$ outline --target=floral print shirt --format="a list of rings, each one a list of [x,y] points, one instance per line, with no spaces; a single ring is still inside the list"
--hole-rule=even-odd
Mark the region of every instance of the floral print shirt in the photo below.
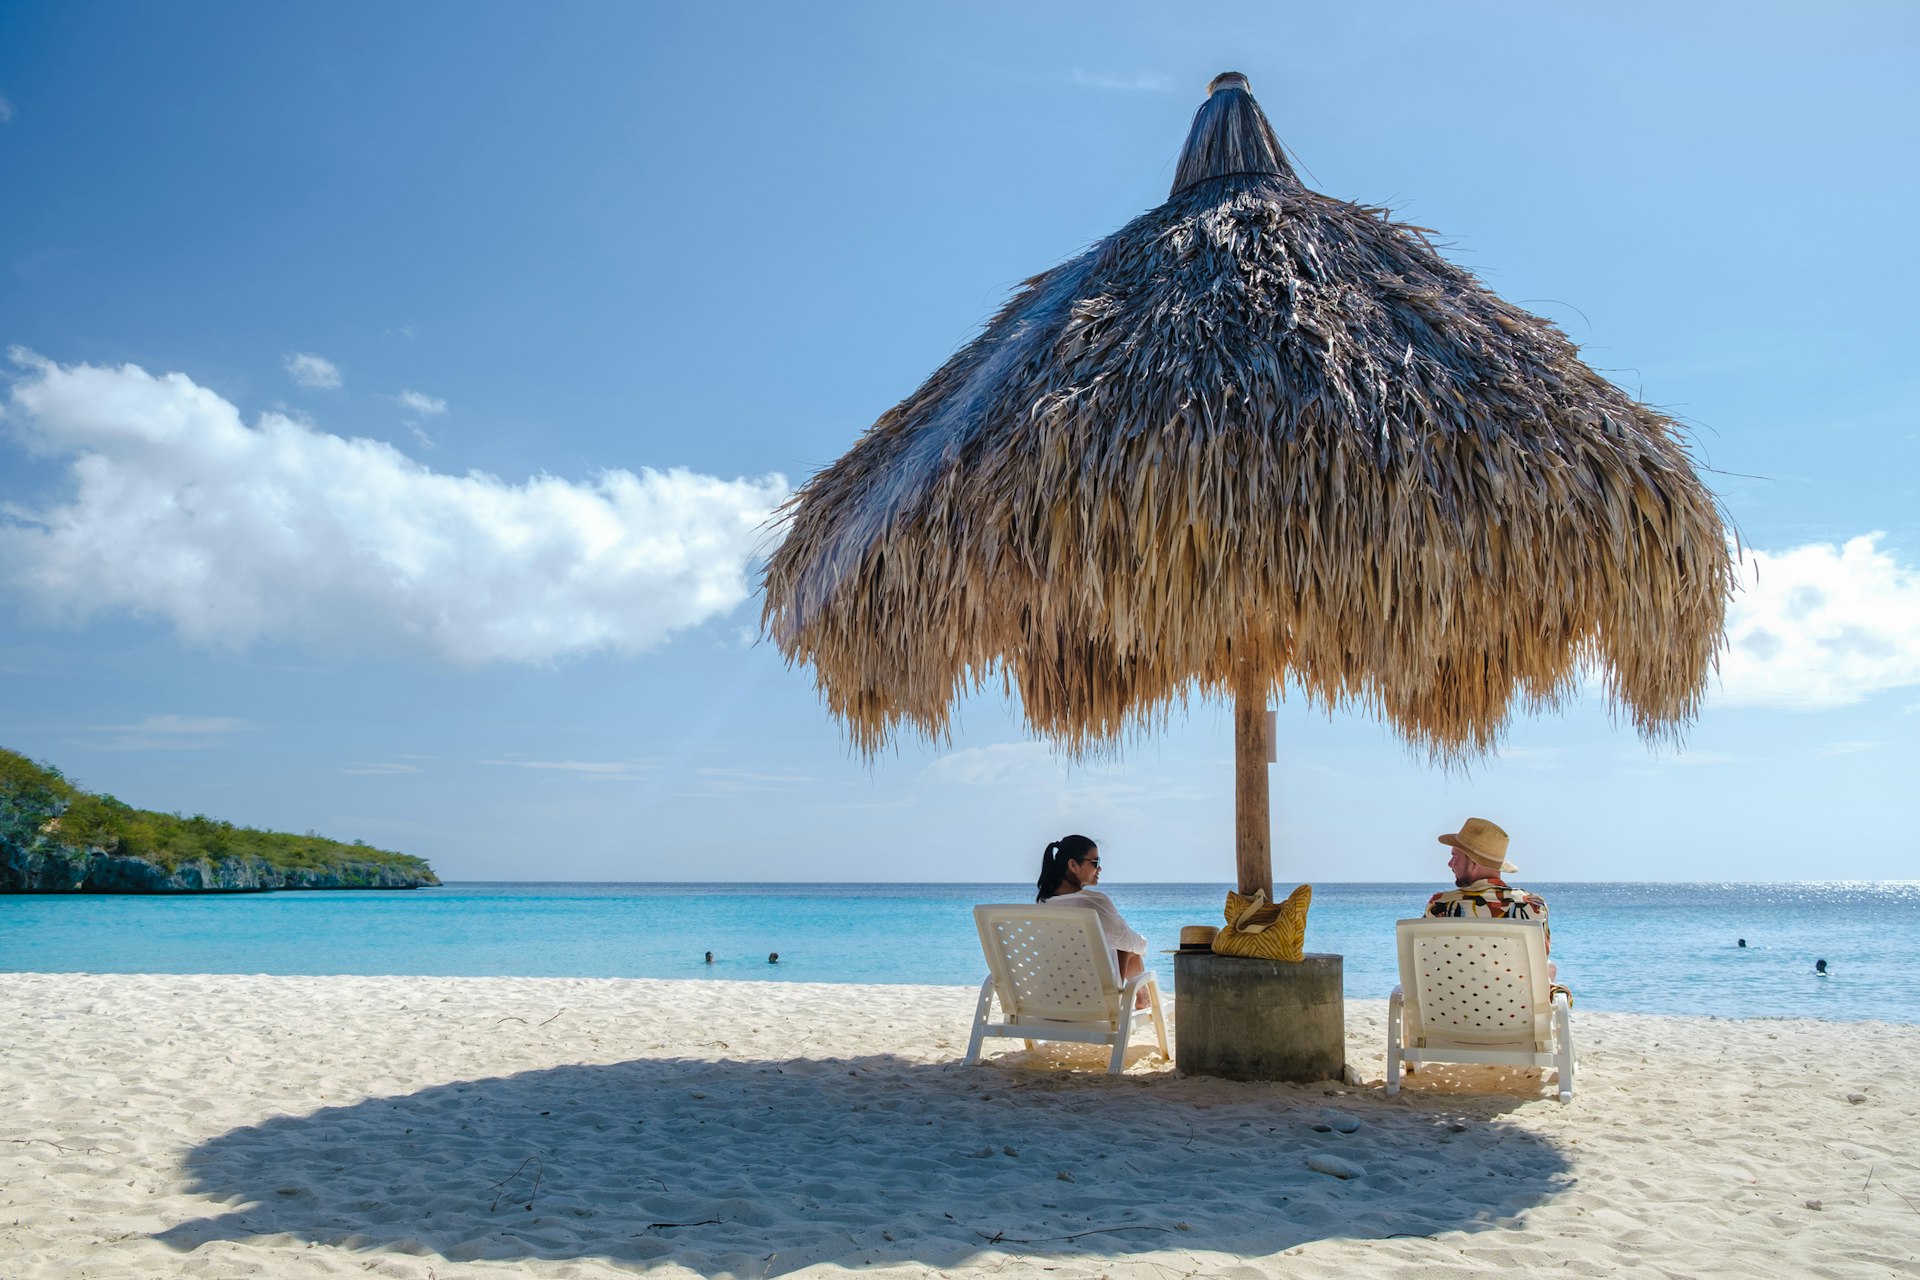
[[[1487,877],[1465,887],[1434,894],[1429,901],[1425,914],[1431,917],[1467,917],[1540,921],[1543,926],[1549,951],[1551,944],[1550,928],[1547,924],[1548,905],[1536,894],[1508,886],[1496,877]]]

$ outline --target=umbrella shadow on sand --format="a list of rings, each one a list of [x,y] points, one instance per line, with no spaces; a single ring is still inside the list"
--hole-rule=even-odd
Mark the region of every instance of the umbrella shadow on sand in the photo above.
[[[1263,1257],[1318,1238],[1379,1239],[1497,1228],[1552,1198],[1570,1182],[1569,1157],[1554,1142],[1500,1118],[1528,1101],[1520,1093],[1400,1095],[1179,1078],[1169,1073],[1117,1076],[866,1057],[748,1061],[657,1059],[562,1067],[440,1085],[238,1128],[193,1148],[184,1159],[192,1191],[229,1205],[223,1213],[179,1223],[157,1237],[183,1252],[209,1242],[288,1237],[323,1245],[459,1260],[604,1259],[623,1264],[675,1263],[707,1275],[777,1276],[814,1264],[959,1266],[986,1256],[1109,1257],[1187,1250]],[[1361,1167],[1347,1180],[1308,1167],[1316,1154]]]

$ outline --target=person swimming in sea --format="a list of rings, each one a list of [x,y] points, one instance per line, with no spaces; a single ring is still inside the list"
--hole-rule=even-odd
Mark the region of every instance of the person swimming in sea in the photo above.
[[[704,963],[710,965],[714,963],[714,957],[711,951],[704,952]]]
[[[1816,976],[1828,976],[1828,962],[1824,958],[1816,960],[1815,966],[1813,971]]]
[[[779,955],[776,951],[769,954],[768,961],[769,964],[777,964],[779,961]]]

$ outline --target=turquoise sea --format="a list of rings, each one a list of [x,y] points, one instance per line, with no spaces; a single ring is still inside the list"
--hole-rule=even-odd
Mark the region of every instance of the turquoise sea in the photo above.
[[[0,896],[0,971],[578,976],[870,983],[977,984],[985,973],[969,908],[976,903],[1031,901],[1028,885],[468,883],[404,892],[340,891],[170,897]],[[1555,961],[1583,1008],[1734,1017],[1779,1016],[1920,1022],[1920,882],[1775,884],[1528,884],[1550,901]],[[1308,926],[1308,950],[1342,954],[1348,996],[1382,998],[1394,984],[1393,920],[1418,914],[1434,884],[1317,884]],[[1225,885],[1103,884],[1130,923],[1158,946],[1174,947],[1181,924],[1218,923]],[[1155,955],[1165,983],[1171,983],[1170,956]],[[1823,957],[1830,974],[1813,973]]]

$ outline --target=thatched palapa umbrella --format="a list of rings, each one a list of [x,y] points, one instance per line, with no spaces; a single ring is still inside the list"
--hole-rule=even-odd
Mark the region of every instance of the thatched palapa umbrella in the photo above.
[[[826,704],[869,756],[903,723],[942,737],[955,698],[998,677],[1017,690],[1030,726],[1075,756],[1151,726],[1194,692],[1235,699],[1239,888],[1269,888],[1266,704],[1290,688],[1315,705],[1369,708],[1441,762],[1475,757],[1496,745],[1515,706],[1554,706],[1595,665],[1615,706],[1649,739],[1674,733],[1695,715],[1720,642],[1733,565],[1716,501],[1696,475],[1673,422],[1590,370],[1557,326],[1503,301],[1437,253],[1424,231],[1302,186],[1242,75],[1220,75],[1196,115],[1167,202],[1022,287],[980,334],[797,493],[784,511],[790,527],[767,566],[764,624],[790,662],[811,663]]]

